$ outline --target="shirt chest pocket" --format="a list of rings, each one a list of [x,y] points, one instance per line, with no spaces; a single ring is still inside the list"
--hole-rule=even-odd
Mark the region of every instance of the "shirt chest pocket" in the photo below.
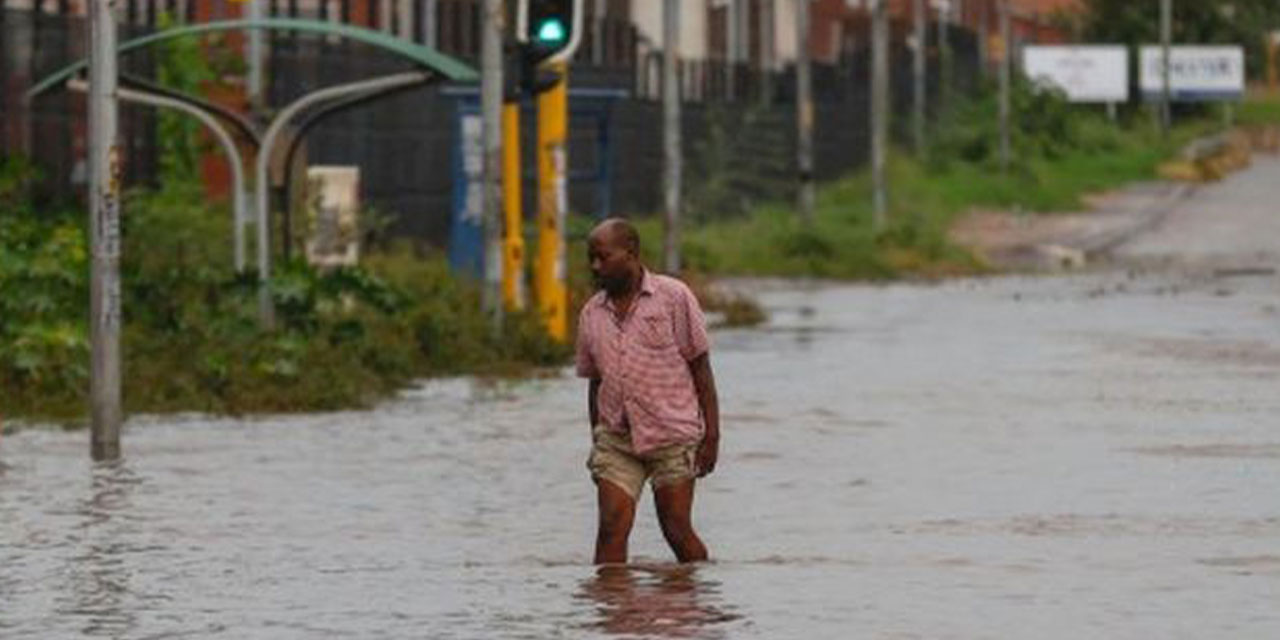
[[[659,314],[637,316],[637,335],[639,344],[646,348],[654,350],[667,350],[673,348],[675,343],[673,328],[669,318]]]

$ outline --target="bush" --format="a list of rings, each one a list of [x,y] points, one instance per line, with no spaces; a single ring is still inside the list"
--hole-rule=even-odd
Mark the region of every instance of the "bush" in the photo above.
[[[1025,170],[1027,163],[1042,159],[1053,160],[1060,159],[1072,152],[1097,153],[1117,149],[1120,143],[1118,129],[1101,114],[1068,102],[1061,92],[1040,88],[1022,77],[1012,84],[1010,97],[1011,107],[1011,150],[1014,161]],[[929,151],[928,159],[933,169],[943,169],[955,162],[994,166],[999,156],[999,141],[998,94],[989,88],[976,97],[951,111],[935,129],[936,138]]]
[[[161,191],[130,193],[126,206],[122,259],[124,398],[129,412],[205,411],[223,413],[325,410],[368,406],[421,376],[458,373],[506,374],[565,362],[569,348],[547,338],[535,314],[507,313],[500,337],[479,305],[479,288],[449,272],[442,257],[395,249],[370,255],[364,266],[319,270],[299,261],[278,265],[268,286],[276,311],[276,326],[263,331],[257,323],[258,278],[254,272],[235,274],[231,264],[231,225],[227,208],[208,204],[197,184],[170,181]],[[71,221],[82,215],[35,212],[15,185],[30,183],[29,171],[21,161],[0,168],[0,201],[15,203],[0,219],[0,330],[0,410],[8,415],[72,420],[84,414],[89,355],[86,324],[88,255],[85,230]]]

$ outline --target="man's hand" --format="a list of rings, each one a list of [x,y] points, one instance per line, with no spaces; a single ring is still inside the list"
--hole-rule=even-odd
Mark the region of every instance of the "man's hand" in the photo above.
[[[717,434],[715,437],[705,437],[700,444],[697,452],[695,461],[697,476],[701,478],[706,476],[714,471],[718,459],[719,437]]]
[[[698,477],[704,477],[714,471],[718,457],[720,430],[718,399],[709,354],[704,353],[689,362],[701,414],[704,421],[704,438],[697,451],[695,462]]]

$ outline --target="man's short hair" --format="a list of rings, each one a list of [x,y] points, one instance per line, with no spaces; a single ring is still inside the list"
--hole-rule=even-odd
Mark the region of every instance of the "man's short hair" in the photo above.
[[[608,218],[600,224],[600,227],[608,230],[622,246],[632,252],[634,255],[639,256],[641,247],[639,234],[635,226],[629,221],[623,218]]]

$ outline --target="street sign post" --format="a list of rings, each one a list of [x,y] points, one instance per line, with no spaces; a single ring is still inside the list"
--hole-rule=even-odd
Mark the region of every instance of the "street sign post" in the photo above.
[[[538,245],[534,269],[536,307],[541,313],[551,336],[560,341],[568,340],[568,299],[566,283],[565,224],[567,215],[568,149],[568,64],[581,40],[583,19],[582,0],[520,0],[517,7],[516,33],[524,76],[522,83],[527,92],[537,95],[538,115]],[[539,73],[544,71],[551,72],[544,80]],[[514,291],[515,283],[507,283],[506,288]],[[514,252],[513,243],[507,242],[508,251]]]

